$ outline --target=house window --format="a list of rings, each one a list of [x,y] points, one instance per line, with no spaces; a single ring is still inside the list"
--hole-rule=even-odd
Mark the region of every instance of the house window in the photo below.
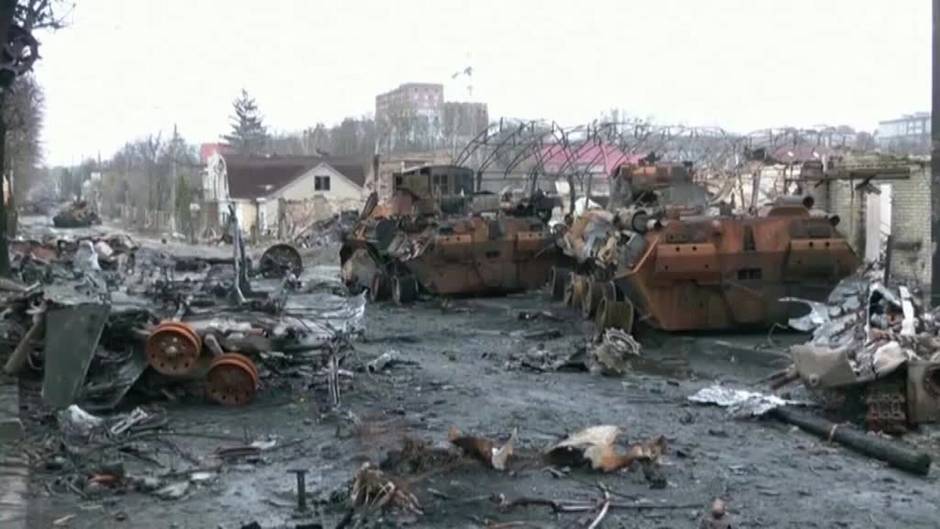
[[[315,176],[315,191],[330,191],[330,176]]]

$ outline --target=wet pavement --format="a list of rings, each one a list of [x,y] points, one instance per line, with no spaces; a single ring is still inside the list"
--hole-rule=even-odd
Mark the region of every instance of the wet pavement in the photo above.
[[[424,516],[372,516],[370,526],[477,527],[509,522],[526,522],[528,527],[568,527],[583,519],[585,514],[556,514],[543,505],[501,511],[493,495],[596,501],[600,482],[614,497],[631,502],[650,502],[648,508],[612,509],[600,527],[696,527],[702,513],[715,497],[723,497],[739,527],[937,527],[940,499],[935,472],[926,478],[911,476],[771,420],[736,420],[721,409],[687,403],[686,397],[717,379],[745,387],[786,364],[785,346],[806,339],[800,335],[680,335],[640,334],[643,357],[625,377],[602,377],[583,372],[535,372],[509,367],[511,357],[539,343],[524,337],[531,331],[558,330],[562,336],[544,341],[546,347],[574,347],[593,330],[578,314],[546,301],[540,292],[479,300],[424,300],[408,308],[384,304],[367,306],[364,337],[356,343],[347,365],[360,365],[394,348],[404,361],[376,374],[356,370],[343,389],[341,409],[332,412],[324,384],[301,374],[284,373],[248,407],[227,409],[196,399],[164,404],[172,434],[159,434],[167,441],[151,471],[189,476],[195,468],[212,474],[191,484],[181,499],[164,501],[140,492],[83,497],[55,486],[56,471],[34,468],[27,527],[53,527],[53,522],[71,516],[60,526],[78,528],[239,528],[256,521],[261,527],[336,527],[347,510],[340,500],[352,476],[364,461],[379,462],[389,450],[400,448],[404,436],[445,444],[449,428],[502,439],[518,427],[517,454],[504,474],[469,460],[402,476],[422,504]],[[653,490],[640,471],[601,475],[591,471],[549,472],[537,454],[568,433],[600,423],[621,426],[630,442],[665,434],[669,448],[662,462],[668,486]],[[273,450],[221,462],[214,454],[219,449],[268,438],[279,441]],[[295,511],[295,477],[288,470],[306,468],[310,510],[302,514]],[[550,309],[563,320],[519,320],[519,312]],[[915,437],[922,448],[940,453],[938,439],[925,433]],[[26,402],[38,400],[37,388],[25,385]],[[32,423],[34,435],[49,426]]]

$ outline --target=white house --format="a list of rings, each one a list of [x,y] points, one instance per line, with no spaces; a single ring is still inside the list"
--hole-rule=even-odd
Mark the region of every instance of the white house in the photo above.
[[[256,156],[224,155],[216,152],[209,157],[203,183],[203,193],[209,222],[222,227],[227,217],[229,204],[234,202],[239,223],[244,233],[261,235],[276,234],[283,236],[301,225],[330,216],[341,211],[361,208],[367,163],[350,159],[288,156]]]

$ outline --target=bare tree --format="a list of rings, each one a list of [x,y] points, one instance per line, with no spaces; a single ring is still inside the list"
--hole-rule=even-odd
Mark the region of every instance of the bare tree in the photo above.
[[[4,171],[13,184],[14,204],[19,202],[42,175],[39,166],[42,158],[40,138],[43,116],[44,92],[33,75],[24,75],[16,79],[11,87],[3,118],[7,124],[6,153]]]
[[[10,89],[17,77],[31,70],[34,63],[39,57],[39,43],[32,33],[36,30],[46,28],[56,29],[63,27],[64,18],[71,6],[63,2],[55,0],[0,0],[0,43],[3,43],[3,50],[0,56],[0,141],[0,167],[6,167],[5,154],[7,126],[4,114]],[[7,205],[5,186],[0,185],[0,225],[4,228],[0,234],[0,275],[9,276],[9,267]]]

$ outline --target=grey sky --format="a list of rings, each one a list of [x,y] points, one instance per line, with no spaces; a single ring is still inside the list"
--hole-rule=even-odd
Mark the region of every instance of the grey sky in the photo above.
[[[216,141],[227,129],[232,100],[243,86],[255,96],[270,129],[291,130],[373,112],[375,95],[408,81],[443,82],[447,99],[467,99],[466,80],[450,81],[452,72],[473,65],[473,99],[489,102],[490,115],[553,119],[565,125],[585,122],[614,107],[663,122],[721,126],[740,131],[783,125],[845,124],[873,130],[878,120],[930,107],[930,2],[923,0],[788,0],[614,0],[568,1],[346,0],[338,1],[158,0],[78,0],[68,29],[43,36],[38,75],[48,95],[44,139],[49,164],[72,163],[84,156],[109,156],[127,140],[177,125],[184,136],[192,142]]]

